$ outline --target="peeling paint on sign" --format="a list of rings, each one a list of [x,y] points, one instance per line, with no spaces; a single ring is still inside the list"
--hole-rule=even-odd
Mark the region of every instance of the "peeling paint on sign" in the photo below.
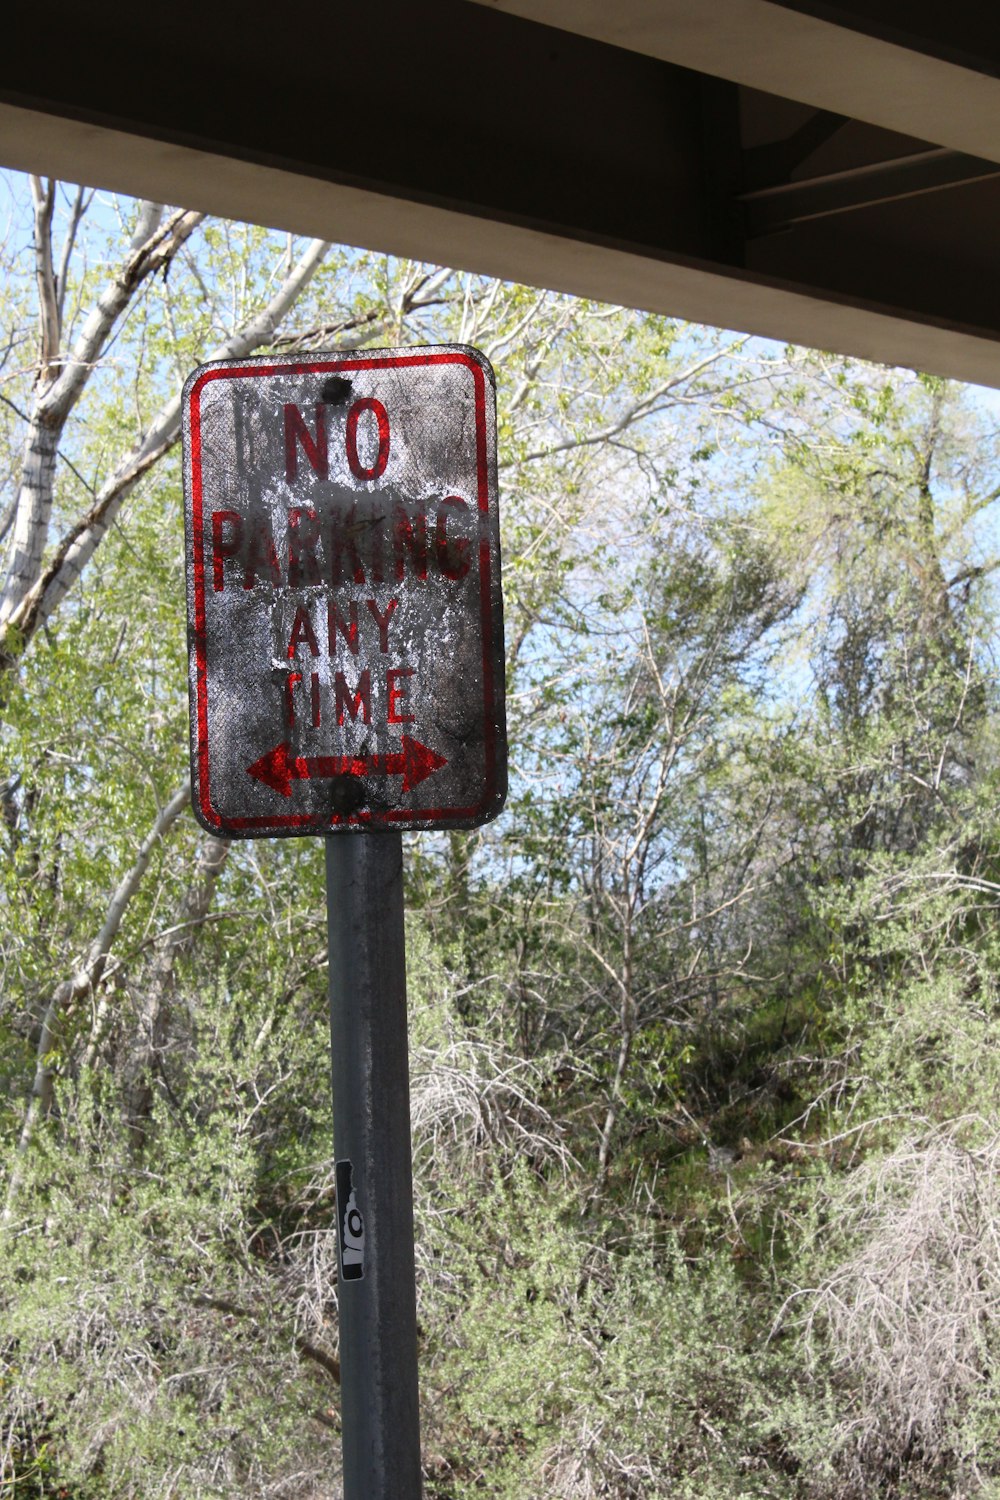
[[[499,813],[507,791],[494,376],[484,356],[462,345],[220,362],[196,370],[183,394],[193,801],[197,817],[210,831],[236,837],[321,833],[357,827],[474,828]]]

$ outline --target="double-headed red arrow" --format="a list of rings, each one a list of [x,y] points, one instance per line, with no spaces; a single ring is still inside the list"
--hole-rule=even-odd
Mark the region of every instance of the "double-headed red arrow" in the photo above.
[[[269,751],[247,768],[248,774],[286,798],[291,795],[293,781],[341,776],[403,775],[402,791],[406,794],[435,771],[447,764],[445,759],[418,741],[403,734],[400,752],[367,756],[293,756],[288,743],[284,742]]]

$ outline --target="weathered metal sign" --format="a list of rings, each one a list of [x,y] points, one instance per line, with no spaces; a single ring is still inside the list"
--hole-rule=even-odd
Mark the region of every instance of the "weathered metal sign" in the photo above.
[[[483,355],[464,346],[446,346],[220,362],[202,367],[187,380],[183,393],[193,802],[197,817],[210,831],[237,837],[307,834],[356,827],[447,828],[474,827],[497,815],[506,794],[506,739],[493,372]]]

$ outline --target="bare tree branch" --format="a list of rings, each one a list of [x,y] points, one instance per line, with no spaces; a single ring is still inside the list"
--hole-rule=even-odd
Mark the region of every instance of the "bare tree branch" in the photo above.
[[[551,457],[560,453],[581,448],[603,445],[641,420],[662,410],[658,403],[681,386],[721,359],[731,354],[746,341],[741,339],[738,343],[715,351],[682,371],[678,372],[638,401],[620,418],[600,431],[589,433],[584,437],[574,437],[528,453],[516,460],[509,460],[499,467],[509,467],[516,463],[527,463]]]
[[[79,226],[94,197],[93,191],[88,195],[82,186],[77,189],[70,216],[70,221],[64,238],[59,267],[56,277],[56,298],[60,329],[63,321],[69,268]]]
[[[174,446],[180,436],[181,398],[179,390],[165,403],[130,453],[124,457],[100,490],[93,505],[60,540],[44,570],[40,566],[34,583],[9,610],[6,619],[0,613],[0,629],[7,626],[5,636],[0,637],[0,668],[14,666],[38,628],[51,616],[79,577],[111,525],[122,504],[140,478]],[[274,333],[326,255],[330,243],[313,240],[268,305],[207,356],[208,361],[242,357],[272,340]]]
[[[142,1147],[153,1103],[153,1077],[165,1045],[177,959],[192,946],[198,928],[204,923],[213,899],[216,883],[225,865],[230,846],[228,840],[209,835],[203,839],[192,877],[177,905],[174,924],[157,941],[150,971],[141,984],[137,1030],[125,1058],[123,1088],[125,1109],[133,1149]]]
[[[300,1335],[295,1335],[293,1343],[300,1356],[320,1366],[334,1381],[338,1386],[341,1382],[341,1362],[334,1356]],[[251,1311],[228,1298],[208,1295],[198,1295],[192,1298],[194,1305],[211,1309],[258,1324],[258,1319]],[[316,1413],[310,1413],[330,1425],[338,1426]]]
[[[52,223],[55,199],[55,182],[51,179],[45,187],[37,176],[31,176],[30,183],[34,207],[34,230],[36,281],[39,307],[39,382],[44,387],[48,386],[57,374],[56,365],[61,339],[61,323],[52,258]]]
[[[28,425],[14,523],[9,564],[0,599],[0,628],[14,624],[13,636],[24,633],[14,620],[39,577],[48,536],[53,502],[57,454],[65,424],[79,400],[117,322],[143,283],[155,272],[167,266],[204,216],[179,210],[159,226],[160,206],[144,204],[140,211],[139,230],[149,235],[139,247],[132,249],[105,286],[67,357],[60,356],[60,315],[51,254],[51,224],[54,184],[44,193],[38,180],[32,179],[36,211],[36,271],[39,289],[41,348],[39,388]],[[0,643],[0,666],[9,665],[8,652]]]

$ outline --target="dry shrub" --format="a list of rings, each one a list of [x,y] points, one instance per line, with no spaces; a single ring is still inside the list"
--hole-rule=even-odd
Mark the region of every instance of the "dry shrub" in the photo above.
[[[546,1496],[553,1500],[597,1500],[613,1496],[618,1500],[639,1500],[643,1497],[662,1493],[662,1479],[655,1456],[646,1451],[635,1451],[615,1429],[614,1423],[606,1417],[583,1413],[575,1430],[564,1435],[547,1456],[542,1468]]]
[[[339,1330],[337,1314],[338,1265],[336,1231],[332,1222],[322,1228],[303,1230],[288,1238],[282,1247],[282,1259],[274,1274],[281,1294],[283,1309],[290,1312],[295,1336],[316,1344],[334,1357],[339,1352]]]
[[[989,1456],[991,1426],[976,1423],[977,1408],[988,1392],[993,1334],[1000,1311],[1000,1136],[977,1120],[963,1120],[924,1137],[905,1140],[892,1151],[857,1168],[844,1188],[831,1195],[824,1237],[831,1252],[843,1246],[842,1257],[816,1288],[805,1291],[804,1333],[815,1371],[831,1370],[837,1410],[833,1447],[836,1468],[852,1494],[867,1495],[886,1478],[913,1470],[935,1471],[945,1459],[957,1462],[976,1492]]]
[[[566,1169],[572,1160],[562,1138],[562,1129],[539,1100],[544,1080],[539,1067],[508,1052],[500,1043],[455,1029],[443,1042],[413,1049],[411,1060],[411,1114],[415,1156],[419,1165],[459,1161],[466,1166],[488,1161],[494,1171],[499,1161],[528,1157],[537,1163],[555,1162]]]

